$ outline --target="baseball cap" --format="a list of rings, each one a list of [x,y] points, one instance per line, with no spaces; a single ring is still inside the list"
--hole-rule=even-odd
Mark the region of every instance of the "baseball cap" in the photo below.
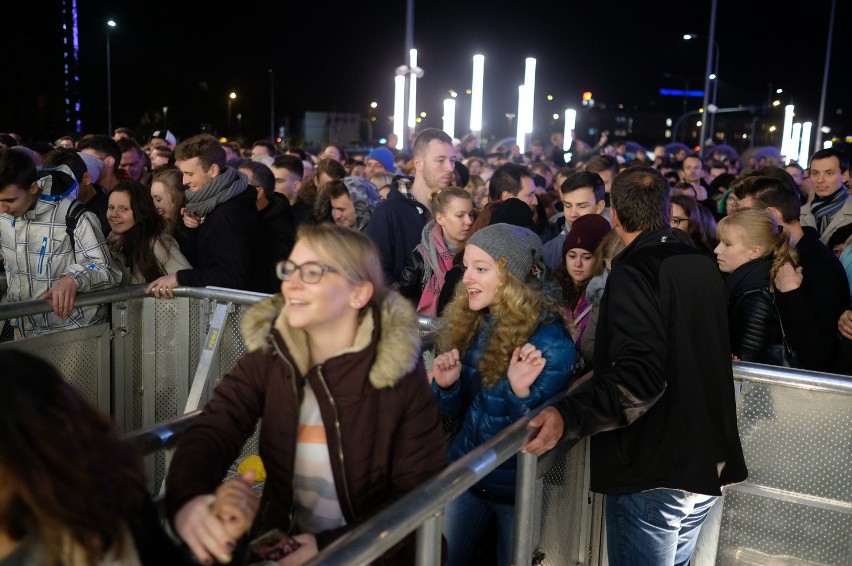
[[[152,133],[151,138],[157,138],[162,139],[168,142],[169,144],[174,145],[176,144],[176,138],[173,133],[168,130],[158,130]]]

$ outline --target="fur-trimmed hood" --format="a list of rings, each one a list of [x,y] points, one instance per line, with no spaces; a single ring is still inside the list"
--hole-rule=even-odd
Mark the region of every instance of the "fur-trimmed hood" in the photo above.
[[[374,318],[378,313],[380,334],[376,346],[376,358],[369,372],[370,383],[377,388],[391,387],[405,375],[414,369],[421,357],[422,346],[416,312],[410,302],[394,291],[389,291],[379,306],[372,300],[360,323],[353,346],[340,351],[336,355],[360,351],[369,346],[373,339],[375,327]],[[283,298],[280,294],[263,300],[248,309],[241,320],[241,333],[248,352],[271,349],[270,334],[273,327],[280,333],[288,350],[300,373],[304,375],[309,369],[309,359],[307,347],[307,336],[303,330],[289,327]]]

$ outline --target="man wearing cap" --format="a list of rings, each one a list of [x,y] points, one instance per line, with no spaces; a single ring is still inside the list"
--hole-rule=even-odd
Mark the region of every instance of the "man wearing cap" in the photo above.
[[[72,240],[66,230],[66,217],[76,195],[77,184],[70,169],[64,165],[50,171],[38,172],[32,159],[24,153],[0,148],[0,240],[8,285],[7,298],[10,303],[42,298],[52,305],[52,312],[21,317],[12,321],[18,336],[27,337],[61,329],[78,328],[106,320],[108,313],[105,306],[74,307],[75,298],[78,293],[106,289],[117,286],[121,278],[121,271],[109,252],[95,214],[88,211],[82,213],[77,220]]]
[[[393,174],[397,173],[392,152],[387,147],[379,147],[372,150],[367,156],[365,160],[365,177],[369,179],[372,174],[382,172],[387,172]]]
[[[104,163],[88,154],[71,149],[56,149],[46,154],[43,166],[47,168],[54,168],[63,165],[69,166],[78,184],[77,199],[83,204],[85,208],[95,213],[98,217],[103,234],[106,239],[111,231],[107,216],[109,196],[105,189],[95,183]]]
[[[420,243],[422,229],[431,218],[430,205],[431,195],[453,183],[455,178],[455,150],[449,135],[437,128],[428,128],[418,134],[413,145],[415,174],[413,181],[406,177],[398,180],[383,201],[376,207],[367,229],[367,234],[378,247],[386,282],[390,285],[399,277],[408,254]],[[407,185],[410,180],[409,189],[399,185]]]
[[[174,151],[177,143],[175,135],[168,130],[158,130],[154,132],[149,140],[148,145],[151,148],[165,146]]]
[[[670,226],[669,183],[655,168],[640,166],[627,169],[614,178],[611,194],[613,228],[626,246],[614,259],[601,301],[594,350],[594,376],[529,422],[535,436],[522,449],[539,456],[563,438],[576,439],[591,435],[591,490],[606,495],[606,521],[609,564],[616,565],[661,565],[686,564],[692,555],[702,524],[725,485],[744,481],[748,475],[737,428],[727,315],[727,289],[713,261],[696,249],[680,241]]]
[[[97,182],[109,192],[120,182],[126,179],[126,174],[120,168],[122,153],[118,143],[109,136],[97,134],[89,134],[82,137],[78,142],[77,147],[78,151],[85,153],[101,161],[103,165]]]

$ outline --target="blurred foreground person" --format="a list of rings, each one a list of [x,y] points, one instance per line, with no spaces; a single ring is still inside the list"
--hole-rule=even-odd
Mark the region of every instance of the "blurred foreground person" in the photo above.
[[[132,446],[119,438],[110,420],[78,394],[51,365],[33,355],[14,350],[1,350],[0,355],[0,530],[0,564],[44,566],[88,566],[189,564],[162,529],[146,486],[141,459]]]

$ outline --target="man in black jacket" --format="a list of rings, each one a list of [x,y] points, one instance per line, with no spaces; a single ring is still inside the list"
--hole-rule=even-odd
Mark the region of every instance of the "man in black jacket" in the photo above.
[[[178,286],[216,286],[224,288],[257,291],[261,284],[253,279],[252,265],[258,260],[256,190],[249,190],[247,178],[226,164],[226,154],[217,138],[208,134],[199,134],[180,143],[176,149],[175,156],[183,175],[184,184],[189,187],[186,209],[183,214],[185,224],[197,230],[197,259],[192,268],[161,277],[148,285],[146,292],[153,292],[157,298],[174,296],[173,289]]]
[[[531,421],[531,427],[542,427],[524,449],[538,455],[553,447],[562,436],[571,439],[594,435],[591,440],[591,489],[606,494],[606,518],[609,562],[613,565],[638,564],[685,564],[693,552],[702,523],[724,485],[745,480],[747,471],[738,434],[727,320],[727,292],[718,269],[708,257],[680,241],[670,226],[669,184],[657,170],[645,166],[626,169],[614,179],[611,192],[613,228],[627,247],[615,258],[600,305],[594,360],[595,376]]]

